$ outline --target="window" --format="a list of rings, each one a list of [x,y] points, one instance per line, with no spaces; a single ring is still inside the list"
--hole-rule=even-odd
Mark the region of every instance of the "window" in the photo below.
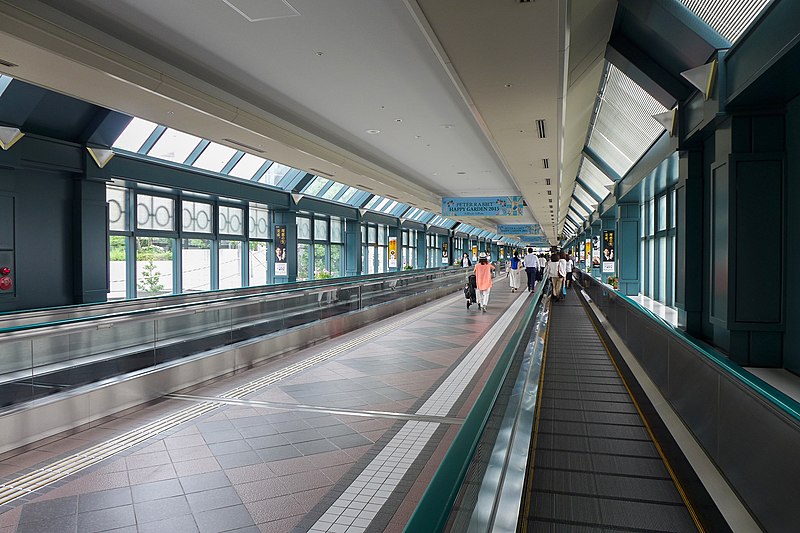
[[[182,293],[202,291],[206,291],[211,289],[211,251],[212,241],[209,239],[181,239],[182,289]]]
[[[244,212],[242,208],[220,205],[219,208],[219,233],[221,234],[242,236],[244,233]]]
[[[297,281],[305,281],[310,279],[310,259],[309,244],[303,243],[298,243],[297,248],[297,256],[298,266]]]
[[[175,163],[184,163],[192,152],[202,140],[198,137],[169,128],[163,133],[155,144],[146,155]]]
[[[214,172],[219,173],[231,160],[237,152],[235,149],[212,142],[206,147],[197,159],[191,166]]]
[[[219,289],[226,289],[242,287],[242,250],[243,242],[238,240],[220,240],[218,257],[219,265],[219,280],[218,285]]]
[[[248,259],[249,271],[249,281],[248,286],[266,285],[268,282],[268,266],[269,250],[268,243],[263,241],[251,241],[249,244],[249,255]]]
[[[168,231],[174,231],[175,227],[174,200],[170,198],[155,196],[144,194],[137,194],[137,229]]]
[[[246,154],[234,165],[229,174],[232,177],[249,180],[253,178],[255,175],[267,161],[260,157],[250,154]]]
[[[113,148],[134,152],[138,152],[142,147],[145,142],[155,130],[157,128],[157,124],[138,118],[134,118],[125,129],[113,144]]]
[[[107,296],[107,300],[111,301],[116,300],[121,300],[127,298],[127,269],[128,247],[128,238],[120,235],[109,235],[109,250],[110,254],[109,261],[109,290]]]
[[[136,279],[137,297],[157,296],[174,293],[173,263],[175,239],[155,237],[136,237]]]
[[[210,204],[184,200],[182,203],[182,231],[192,233],[202,233],[209,234],[213,233],[213,206]]]

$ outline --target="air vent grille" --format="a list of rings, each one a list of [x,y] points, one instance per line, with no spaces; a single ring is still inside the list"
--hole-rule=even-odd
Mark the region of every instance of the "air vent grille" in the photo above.
[[[546,185],[551,185],[551,180],[550,178],[547,178],[545,179]]]
[[[543,168],[547,169],[550,168],[549,161],[549,159],[547,158],[542,158]]]
[[[362,184],[356,184],[356,187],[367,190],[371,191],[375,190],[373,188]]]
[[[20,66],[19,65],[6,60],[0,58],[0,65],[2,65],[11,68],[16,67]]]
[[[538,137],[541,138],[546,138],[545,124],[545,120],[543,119],[537,119],[536,121],[537,133]]]
[[[259,148],[228,138],[224,138],[223,140],[231,144],[254,151],[260,153],[265,153],[265,151]]]
[[[333,174],[314,168],[309,168],[310,171],[318,175],[323,175],[329,177],[333,177]]]

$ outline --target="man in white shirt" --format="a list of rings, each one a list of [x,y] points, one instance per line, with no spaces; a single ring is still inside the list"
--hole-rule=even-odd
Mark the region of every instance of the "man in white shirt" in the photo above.
[[[527,247],[526,254],[524,260],[524,264],[527,277],[528,287],[529,292],[533,292],[536,282],[536,273],[539,267],[538,259],[534,253],[532,247]]]

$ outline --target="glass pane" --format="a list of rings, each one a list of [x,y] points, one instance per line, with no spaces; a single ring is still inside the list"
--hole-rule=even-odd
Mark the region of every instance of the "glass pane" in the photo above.
[[[406,246],[408,245],[408,233],[407,231],[403,231],[401,235],[401,245]]]
[[[159,197],[143,194],[137,194],[137,228],[142,229],[173,231],[175,230],[174,221],[174,200],[170,198]]]
[[[333,277],[337,277],[342,276],[343,272],[342,253],[343,246],[339,245],[330,245],[330,270],[333,276]]]
[[[323,241],[328,241],[328,224],[327,220],[323,219],[314,219],[314,240]]]
[[[332,217],[330,221],[331,231],[331,242],[336,243],[342,243],[344,242],[342,230],[342,220],[336,217]]]
[[[277,163],[273,163],[265,173],[258,181],[265,184],[272,185],[276,185],[291,169],[291,167]]]
[[[181,239],[182,257],[182,293],[201,291],[206,291],[211,289],[211,240],[207,239]]]
[[[211,142],[204,150],[192,166],[213,172],[220,172],[237,152],[235,149]]]
[[[376,256],[377,252],[377,246],[368,246],[367,269],[367,274],[371,274],[375,273]]]
[[[325,279],[331,277],[331,276],[326,264],[326,246],[322,244],[314,244],[314,279]]]
[[[200,143],[201,138],[172,129],[167,129],[147,154],[152,157],[177,163],[184,163],[196,146]]]
[[[221,234],[238,235],[244,235],[244,227],[243,220],[244,218],[243,209],[229,206],[219,206],[219,231]]]
[[[640,207],[640,237],[645,237],[647,233],[646,232],[646,215],[645,211],[646,207],[643,203]]]
[[[269,212],[267,206],[256,204],[250,204],[249,209],[249,237],[252,238],[269,239]]]
[[[367,241],[367,229],[366,225],[361,225],[361,234],[362,242],[364,245]]]
[[[666,237],[661,237],[658,239],[659,255],[658,259],[656,262],[658,273],[658,295],[657,299],[662,303],[666,303],[666,295],[667,263],[666,265],[667,257],[667,241]]]
[[[332,199],[346,186],[342,183],[334,182],[328,189],[321,197],[327,199]]]
[[[222,240],[219,243],[219,289],[238,288],[242,286],[242,241]]]
[[[383,245],[387,243],[387,227],[384,225],[379,225],[378,228],[378,244]]]
[[[305,240],[311,240],[311,223],[310,219],[302,217],[296,217],[297,225],[298,239]]]
[[[107,186],[106,191],[106,195],[108,206],[108,228],[112,231],[128,231],[127,200],[127,189],[121,187]]]
[[[266,285],[268,272],[268,243],[263,241],[250,241],[249,246],[249,286]]]
[[[318,176],[314,178],[304,190],[303,193],[313,195],[317,195],[329,182],[329,180],[325,178]]]
[[[356,193],[359,192],[357,188],[353,187],[351,187],[346,191],[345,191],[339,199],[338,201],[344,203],[345,203],[349,202]]]
[[[125,129],[113,144],[113,148],[116,148],[133,152],[137,152],[157,127],[157,124],[138,118],[134,118]]]
[[[136,237],[136,275],[137,297],[155,296],[173,293],[173,258],[174,240],[166,238],[142,237]]]
[[[182,201],[182,228],[184,232],[203,233],[213,233],[213,227],[212,223],[213,217],[213,207],[211,204],[189,201]]]
[[[109,237],[110,262],[109,275],[109,291],[107,295],[107,300],[121,300],[126,298],[127,274],[126,264],[127,252],[127,237],[113,235]]]
[[[659,231],[667,229],[667,195],[663,195],[658,198],[658,206],[657,229]]]
[[[652,236],[655,232],[655,199],[651,199],[648,204],[648,235]]]
[[[309,245],[305,243],[298,243],[297,248],[298,270],[297,277],[297,281],[305,281],[309,279],[310,256],[309,251]]]
[[[375,226],[369,226],[368,231],[369,237],[368,242],[371,243],[377,243],[377,227]]]
[[[670,228],[676,228],[677,212],[677,197],[676,192],[674,189],[671,193],[670,212]]]
[[[648,271],[647,275],[648,279],[648,289],[647,296],[654,299],[656,298],[655,293],[655,240],[651,238],[648,242]]]
[[[230,172],[229,175],[233,177],[244,179],[251,179],[266,161],[265,159],[251,154],[245,154],[236,164]]]
[[[385,257],[388,249],[384,246],[379,246],[377,254],[378,254],[378,263],[377,272],[387,272],[388,270],[385,263]]]

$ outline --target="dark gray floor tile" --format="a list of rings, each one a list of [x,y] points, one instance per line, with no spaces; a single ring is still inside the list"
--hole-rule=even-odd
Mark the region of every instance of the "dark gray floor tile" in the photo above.
[[[302,430],[306,430],[310,428],[310,427],[305,421],[301,420],[293,420],[289,421],[273,423],[272,426],[280,433],[294,432]]]
[[[248,417],[234,418],[229,420],[233,425],[241,431],[242,428],[257,426],[267,423],[265,418],[261,416],[256,416],[252,417]]]
[[[78,507],[78,496],[71,496],[35,503],[31,503],[24,506],[20,518],[20,522],[31,520],[39,521],[48,519],[53,520],[67,516],[76,516]]]
[[[242,504],[242,502],[236,491],[233,487],[223,487],[225,488],[212,489],[187,495],[187,499],[192,510],[195,513]]]
[[[120,488],[79,495],[78,504],[78,513],[110,508],[131,504],[133,501],[130,487],[124,487]]]
[[[339,425],[323,427],[316,429],[320,434],[325,437],[330,437],[346,435],[353,434],[354,430],[349,426],[340,423]]]
[[[192,515],[184,515],[155,522],[147,523],[138,525],[138,533],[162,533],[166,532],[173,533],[198,533],[199,530]]]
[[[339,449],[335,444],[325,439],[311,441],[298,443],[294,444],[294,447],[304,455],[312,455],[332,451]]]
[[[222,431],[228,431],[235,430],[235,426],[231,421],[227,420],[217,420],[219,421],[200,422],[196,424],[197,428],[203,433]]]
[[[245,438],[251,438],[255,437],[273,435],[279,432],[270,424],[265,422],[264,424],[245,427],[240,428],[239,431],[240,435]]]
[[[212,489],[231,486],[230,480],[223,471],[213,471],[215,472],[204,473],[181,477],[180,482],[186,494]]]
[[[323,439],[324,437],[320,432],[315,429],[304,429],[306,430],[296,431],[281,434],[288,442],[293,444],[297,443]]]
[[[323,415],[325,416],[307,419],[305,420],[311,427],[316,428],[328,427],[332,426],[341,425],[341,421],[337,418],[333,416],[329,415]]]
[[[251,516],[244,505],[240,505],[198,513],[194,516],[201,533],[214,533],[243,528],[255,525]]]
[[[236,430],[228,430],[224,431],[218,431],[203,433],[202,435],[207,444],[213,444],[234,441],[243,439],[243,436]]]
[[[73,533],[77,531],[77,514],[69,516],[61,516],[56,519],[50,518],[39,520],[28,520],[24,521],[20,520],[16,533]]]
[[[277,435],[272,435],[252,438],[247,440],[248,445],[255,450],[274,447],[277,446],[281,446],[289,444],[289,443],[283,436],[275,434]]]
[[[93,533],[111,530],[127,526],[131,526],[136,524],[136,519],[134,512],[133,505],[125,505],[125,506],[96,510],[78,514],[77,531],[81,533]]]
[[[223,469],[227,469],[261,463],[262,459],[257,453],[253,451],[243,452],[219,456],[216,457],[218,463]]]
[[[180,483],[177,479],[170,479],[168,480],[158,481],[139,485],[135,485],[131,487],[133,499],[134,502],[141,502],[183,495],[183,490]]]
[[[281,446],[257,450],[257,452],[262,459],[266,462],[301,457],[302,453],[290,444],[285,446]]]
[[[213,444],[207,445],[214,455],[223,455],[252,450],[251,446],[243,439],[224,442]]]
[[[184,495],[148,501],[134,504],[137,523],[144,523],[158,521],[185,515],[191,515],[191,510]]]
[[[352,435],[337,436],[327,438],[335,445],[342,449],[355,447],[369,444],[373,444],[373,442],[359,434],[350,434]]]

